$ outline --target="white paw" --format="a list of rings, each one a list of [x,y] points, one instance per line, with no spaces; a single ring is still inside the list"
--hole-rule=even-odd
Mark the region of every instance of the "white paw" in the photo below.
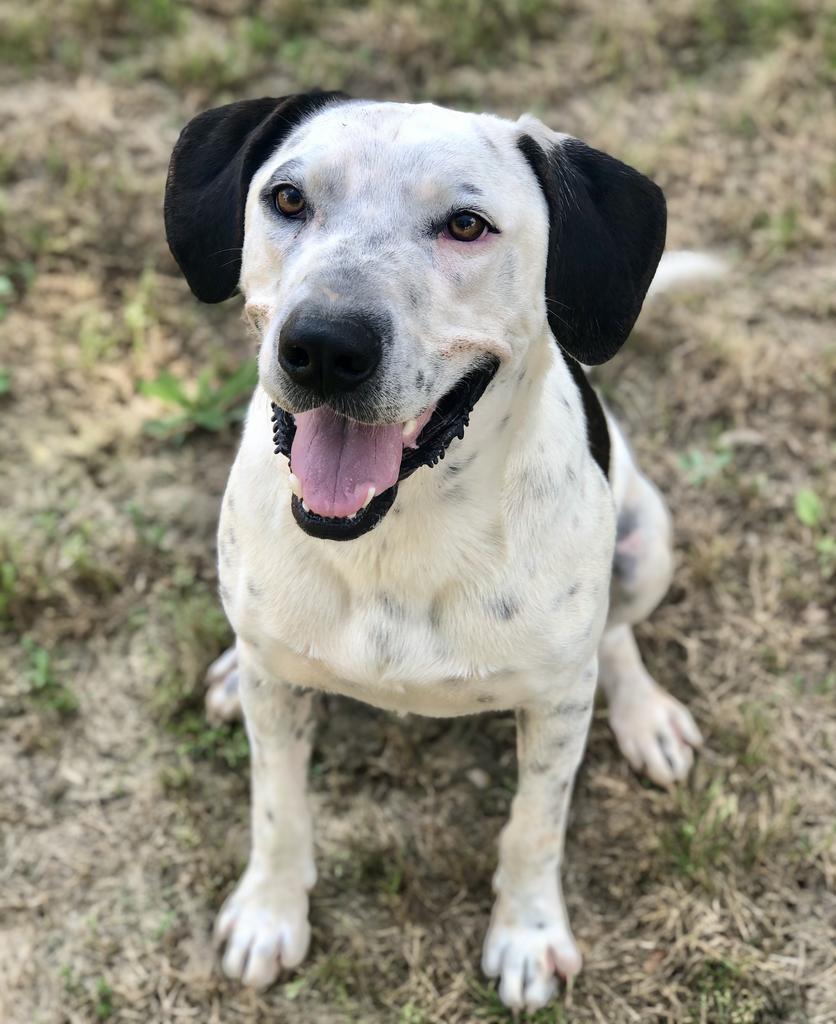
[[[207,718],[214,722],[234,720],[242,716],[239,692],[239,679],[237,653],[235,647],[231,647],[220,656],[209,668],[206,675],[206,681],[208,688],[205,700]]]
[[[500,915],[496,909],[484,943],[482,962],[483,971],[489,977],[500,977],[499,994],[503,1003],[514,1011],[522,1009],[533,1011],[547,1005],[557,990],[557,974],[568,980],[579,972],[583,960],[561,913],[525,924],[502,923]]]
[[[226,943],[222,961],[223,972],[229,977],[256,988],[265,988],[272,984],[282,970],[297,967],[305,957],[310,939],[307,892],[302,884],[281,882],[277,879],[260,877],[248,869],[218,915],[215,928],[215,940],[218,945]]]
[[[666,786],[685,779],[693,763],[693,751],[702,745],[702,736],[689,711],[678,701],[666,693],[654,683],[650,682],[614,702],[610,711],[610,723],[622,752],[635,771],[646,773],[657,785]]]

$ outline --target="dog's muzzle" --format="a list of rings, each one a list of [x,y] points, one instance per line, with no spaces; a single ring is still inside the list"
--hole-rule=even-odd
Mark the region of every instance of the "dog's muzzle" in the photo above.
[[[498,369],[499,361],[491,356],[471,371],[433,407],[410,423],[369,425],[347,419],[323,404],[310,412],[293,415],[275,404],[271,406],[275,452],[289,458],[293,516],[300,527],[311,536],[331,540],[353,540],[372,530],[384,517],[396,500],[398,483],[423,466],[433,466],[443,459],[452,440],[463,438],[472,409],[485,391]]]

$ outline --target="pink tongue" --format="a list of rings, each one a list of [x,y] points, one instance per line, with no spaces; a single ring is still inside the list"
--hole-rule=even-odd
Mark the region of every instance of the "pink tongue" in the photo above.
[[[332,517],[351,517],[362,508],[372,486],[378,496],[398,480],[404,443],[402,424],[369,426],[349,420],[323,406],[310,412],[295,414],[296,430],[291,449],[291,469],[299,479],[305,504],[317,515]]]

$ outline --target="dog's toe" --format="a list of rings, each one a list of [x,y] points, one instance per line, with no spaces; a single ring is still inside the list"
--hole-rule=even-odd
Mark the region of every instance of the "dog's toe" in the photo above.
[[[563,918],[559,915],[552,921],[541,921],[534,924],[492,923],[485,941],[482,964],[485,974],[490,977],[499,977],[499,995],[503,1003],[514,1011],[525,1009],[530,1012],[545,1006],[554,996],[557,990],[558,976],[568,980],[581,969],[582,960],[573,938]]]
[[[702,737],[689,710],[653,683],[642,700],[617,703],[611,708],[610,721],[621,750],[635,771],[646,773],[651,780],[661,786],[669,786],[686,778],[693,764],[695,750],[702,745]]]
[[[264,879],[259,880],[247,872],[218,915],[215,930],[216,944],[225,946],[222,961],[224,974],[259,990],[274,983],[282,969],[291,969],[302,963],[310,941],[310,928],[307,918],[307,895],[303,886],[293,887],[281,886]]]

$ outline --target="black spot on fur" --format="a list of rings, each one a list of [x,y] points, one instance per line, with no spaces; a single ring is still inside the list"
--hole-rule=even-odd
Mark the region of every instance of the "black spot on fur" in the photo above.
[[[550,712],[550,716],[557,716],[566,717],[579,716],[587,713],[592,705],[592,700],[578,700],[568,699],[553,706]]]
[[[616,546],[613,559],[613,572],[622,586],[629,587],[635,578],[639,560],[639,556],[636,552],[627,550],[619,550],[618,544],[630,537],[639,527],[639,517],[635,510],[630,508],[624,508],[618,516]]]
[[[440,629],[443,619],[444,599],[441,594],[437,594],[431,601],[429,611],[429,619],[431,627],[436,631]]]
[[[555,500],[559,494],[559,487],[557,479],[548,469],[542,468],[535,470],[527,468],[522,471],[518,481],[518,491],[520,495],[520,500],[527,503],[539,503]]]
[[[467,490],[462,482],[457,482],[444,489],[443,496],[450,501],[457,501],[463,498],[467,494]]]
[[[375,654],[376,664],[379,671],[383,671],[391,665],[394,659],[394,652],[389,631],[381,627],[374,627],[370,632],[370,641]]]
[[[266,811],[266,818],[271,824],[275,822],[275,817],[271,809],[268,808]]]
[[[561,822],[564,818],[566,813],[568,791],[569,787],[569,782],[564,779],[558,786],[551,805],[550,814],[552,820],[557,823]]]
[[[581,589],[581,582],[574,582],[568,589],[568,596],[575,596]]]
[[[493,616],[503,621],[511,621],[519,612],[520,608],[518,600],[512,595],[508,594],[503,594],[490,602],[489,608]]]
[[[472,465],[476,458],[476,453],[474,452],[469,455],[459,463],[450,462],[446,464],[444,472],[446,476],[455,476],[469,468]]]
[[[424,372],[420,370],[416,373],[415,380],[415,386],[419,389],[423,389],[425,385],[425,377]]]
[[[482,704],[490,704],[495,702],[495,698],[491,695],[484,694],[477,696],[477,703]]]
[[[377,602],[385,614],[389,617],[397,621],[403,621],[406,617],[406,609],[404,603],[399,601],[386,591],[381,591],[377,597]]]
[[[635,532],[639,525],[639,517],[636,510],[626,506],[619,514],[617,522],[617,540],[621,541]]]

